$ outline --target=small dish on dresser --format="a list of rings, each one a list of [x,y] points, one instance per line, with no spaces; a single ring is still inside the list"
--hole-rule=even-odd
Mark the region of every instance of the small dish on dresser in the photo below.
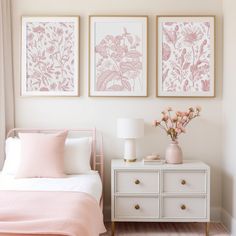
[[[149,155],[143,158],[143,164],[155,164],[153,165],[158,164],[158,165],[160,164],[164,164],[165,162],[165,160],[161,160],[160,157],[160,155],[156,154],[151,154],[153,155]]]
[[[160,155],[158,154],[153,154],[149,155],[147,155],[147,156],[143,158],[146,160],[160,160]]]

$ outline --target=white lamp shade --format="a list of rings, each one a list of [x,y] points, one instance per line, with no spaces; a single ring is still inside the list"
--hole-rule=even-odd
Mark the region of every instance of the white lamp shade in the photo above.
[[[143,119],[129,118],[119,118],[117,121],[117,134],[118,138],[131,139],[135,139],[143,136],[144,134],[144,121]]]

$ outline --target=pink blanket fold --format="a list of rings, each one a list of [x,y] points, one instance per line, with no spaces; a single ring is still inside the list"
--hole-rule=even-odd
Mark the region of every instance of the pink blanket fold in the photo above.
[[[18,235],[50,235],[85,236],[97,236],[101,233],[104,233],[106,230],[103,223],[103,216],[100,207],[94,198],[88,194],[75,192],[35,191],[0,191],[0,234],[5,236],[9,235],[13,236]]]

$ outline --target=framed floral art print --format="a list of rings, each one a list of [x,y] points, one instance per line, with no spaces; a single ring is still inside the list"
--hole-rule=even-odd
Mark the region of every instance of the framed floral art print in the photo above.
[[[89,71],[90,77],[89,96],[147,96],[147,26],[148,16],[90,16],[90,35],[89,39],[90,57],[89,64],[90,66]]]
[[[215,97],[215,24],[215,16],[157,16],[157,97]]]
[[[78,96],[79,90],[79,69],[78,65],[79,49],[79,17],[75,16],[69,17],[22,17],[22,49],[21,96]]]

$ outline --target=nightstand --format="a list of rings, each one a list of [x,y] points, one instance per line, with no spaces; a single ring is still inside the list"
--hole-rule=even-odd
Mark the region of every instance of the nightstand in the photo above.
[[[210,167],[204,163],[196,161],[186,161],[182,164],[173,165],[169,164],[157,165],[144,165],[142,161],[127,163],[120,159],[112,160],[111,171],[111,207],[112,233],[114,236],[115,228],[115,222],[162,222],[206,222],[206,235],[209,235],[210,209]]]

